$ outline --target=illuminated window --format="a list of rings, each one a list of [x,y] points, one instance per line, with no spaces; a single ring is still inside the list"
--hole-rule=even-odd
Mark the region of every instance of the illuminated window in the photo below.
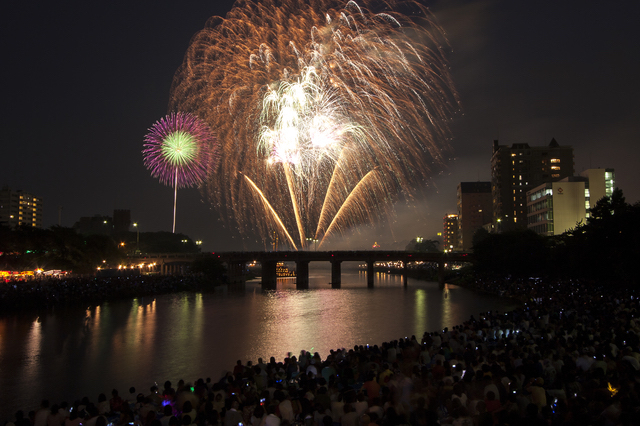
[[[551,166],[551,170],[560,170],[560,167],[558,166]]]
[[[561,159],[554,158],[550,159],[550,162],[553,163],[558,163],[562,162],[559,160]]]
[[[558,174],[552,174],[551,177],[553,178],[557,178],[561,176]]]

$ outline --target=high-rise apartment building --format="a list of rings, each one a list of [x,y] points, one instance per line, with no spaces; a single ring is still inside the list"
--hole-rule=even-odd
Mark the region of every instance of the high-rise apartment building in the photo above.
[[[491,163],[492,180],[491,181],[493,212],[492,221],[497,232],[507,231],[517,229],[523,229],[527,227],[527,192],[543,183],[556,181],[574,175],[573,148],[570,146],[560,146],[554,138],[548,146],[536,146],[532,147],[525,143],[508,146],[504,145],[499,145],[498,140],[494,141]]]
[[[474,233],[484,225],[492,222],[492,199],[491,182],[462,182],[458,184],[457,193],[458,225],[458,247],[464,251],[469,251],[472,247],[472,241]]]
[[[21,190],[13,191],[5,185],[0,192],[0,225],[7,226],[13,228],[21,226],[28,226],[38,228],[42,228],[43,223],[42,212],[42,199],[33,194],[27,193]]]
[[[443,239],[444,251],[447,252],[459,249],[458,234],[458,215],[454,214],[449,214],[444,217],[443,232]]]
[[[548,236],[559,235],[575,227],[589,217],[589,209],[605,196],[611,196],[615,187],[615,175],[613,169],[588,169],[578,176],[564,178],[557,182],[547,182],[527,192],[528,228],[537,233]]]

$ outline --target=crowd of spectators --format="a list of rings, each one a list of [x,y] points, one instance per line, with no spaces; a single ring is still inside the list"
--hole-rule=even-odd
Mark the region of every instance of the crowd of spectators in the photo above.
[[[55,306],[81,304],[97,304],[109,300],[138,297],[183,291],[199,291],[210,285],[210,281],[201,275],[193,274],[183,275],[132,275],[108,277],[70,277],[35,279],[24,281],[11,281],[0,284],[0,310],[4,311],[26,309],[47,309]]]
[[[281,360],[239,362],[220,380],[200,379],[190,383],[181,380],[174,385],[167,381],[161,390],[153,386],[148,392],[138,393],[132,388],[126,397],[113,390],[109,399],[103,393],[95,401],[85,398],[72,404],[50,405],[44,400],[41,408],[26,415],[19,411],[12,423],[16,426],[116,426],[191,426],[287,426],[291,425],[320,426],[418,426],[443,425],[466,426],[513,425],[640,425],[640,329],[637,293],[629,290],[599,287],[592,284],[528,279],[473,283],[480,290],[496,290],[505,295],[522,298],[524,307],[511,312],[485,312],[457,326],[377,345],[334,350],[325,358],[304,351]]]

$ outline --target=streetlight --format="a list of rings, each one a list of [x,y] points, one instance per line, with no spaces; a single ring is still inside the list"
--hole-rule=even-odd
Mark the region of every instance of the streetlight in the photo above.
[[[317,245],[318,239],[316,239],[308,237],[308,238],[305,239],[309,242],[310,245],[313,241],[314,245],[314,251],[317,251]]]
[[[139,228],[137,223],[133,223],[133,225],[136,229],[137,237],[136,249],[136,253],[138,253],[140,252],[139,247]]]

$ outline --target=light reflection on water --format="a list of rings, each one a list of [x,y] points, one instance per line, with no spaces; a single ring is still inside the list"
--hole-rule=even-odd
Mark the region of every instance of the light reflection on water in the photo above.
[[[329,283],[330,269],[312,265],[309,290],[295,290],[295,279],[280,280],[276,291],[262,292],[259,282],[248,282],[244,291],[209,294],[186,293],[108,303],[95,307],[72,309],[42,315],[24,314],[0,318],[0,422],[9,419],[17,409],[36,409],[41,398],[47,397],[53,402],[72,401],[86,395],[94,401],[101,392],[108,394],[114,388],[126,395],[130,385],[145,394],[153,383],[162,384],[165,380],[194,382],[198,377],[210,377],[215,381],[239,359],[244,362],[272,356],[281,361],[289,351],[298,354],[301,349],[317,351],[325,358],[330,349],[358,344],[376,344],[414,334],[419,338],[425,332],[453,326],[482,311],[512,309],[516,304],[494,297],[478,295],[453,285],[441,291],[437,284],[410,280],[405,289],[401,277],[376,273],[375,289],[367,289],[366,274],[343,267],[342,289],[330,289]]]

